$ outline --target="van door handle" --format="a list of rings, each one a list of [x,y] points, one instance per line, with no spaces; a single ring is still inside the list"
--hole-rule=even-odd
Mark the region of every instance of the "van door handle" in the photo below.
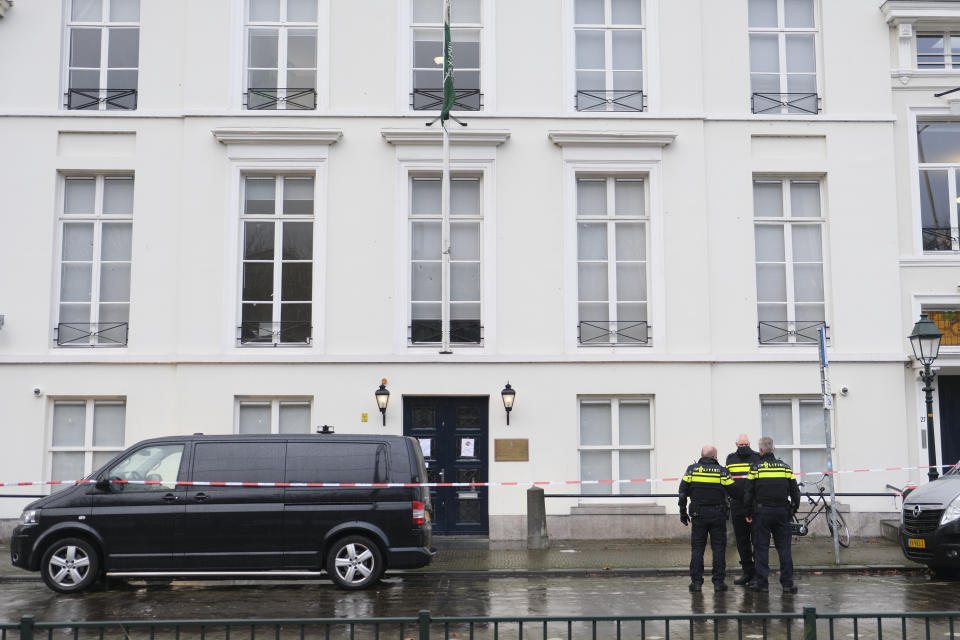
[[[197,501],[202,502],[208,500],[210,496],[204,492],[200,492],[200,493],[195,494],[194,499]]]
[[[168,493],[168,494],[163,495],[162,500],[167,503],[172,503],[177,501],[178,500],[178,496],[172,493]]]

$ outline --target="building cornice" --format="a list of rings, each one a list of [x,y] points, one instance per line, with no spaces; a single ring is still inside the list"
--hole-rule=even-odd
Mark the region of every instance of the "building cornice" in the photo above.
[[[921,22],[925,23],[944,20],[951,21],[960,21],[960,0],[888,0],[879,7],[887,24],[896,25],[907,23]]]
[[[442,132],[439,128],[433,129],[421,128],[417,129],[405,128],[385,128],[381,130],[381,134],[388,143],[398,145],[429,145],[442,143]],[[511,131],[500,129],[495,130],[473,129],[454,129],[449,132],[450,142],[454,144],[485,145],[500,146],[511,136]]]
[[[212,135],[220,142],[226,144],[322,144],[328,145],[336,143],[343,135],[341,129],[299,128],[261,128],[227,127],[211,129]]]
[[[672,132],[607,131],[563,131],[555,130],[547,132],[549,139],[559,146],[580,145],[601,146],[608,145],[625,146],[623,145],[638,146],[663,147],[672,143],[678,135]]]

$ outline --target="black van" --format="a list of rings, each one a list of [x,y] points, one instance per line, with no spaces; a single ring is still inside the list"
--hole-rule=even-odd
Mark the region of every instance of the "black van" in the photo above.
[[[10,542],[12,565],[40,573],[48,586],[55,591],[69,593],[87,589],[102,576],[311,576],[323,569],[340,588],[361,589],[376,583],[386,569],[425,567],[432,559],[429,489],[413,485],[428,481],[420,446],[414,438],[386,435],[316,435],[242,435],[165,437],[143,441],[128,449],[81,483],[34,502],[25,509]],[[334,483],[347,486],[305,486],[309,483]]]

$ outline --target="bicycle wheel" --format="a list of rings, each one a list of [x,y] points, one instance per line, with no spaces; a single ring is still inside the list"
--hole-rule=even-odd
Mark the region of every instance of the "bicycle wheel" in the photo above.
[[[840,547],[848,548],[850,544],[850,534],[849,529],[842,515],[838,512],[836,512],[837,525],[838,525],[837,537]],[[831,535],[833,535],[833,515],[831,507],[826,507],[825,514],[827,521],[827,525]]]

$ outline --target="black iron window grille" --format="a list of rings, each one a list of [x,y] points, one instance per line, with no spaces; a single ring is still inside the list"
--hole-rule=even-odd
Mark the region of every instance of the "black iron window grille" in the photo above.
[[[758,338],[760,344],[817,344],[819,340],[819,330],[821,326],[829,331],[829,327],[822,321],[760,321],[758,325]]]
[[[102,323],[59,323],[55,328],[55,339],[57,346],[96,347],[115,347],[126,346],[128,341],[128,322],[104,322]]]
[[[645,110],[646,104],[646,97],[642,90],[577,90],[575,97],[576,111],[622,111],[641,112]]]
[[[316,110],[317,94],[315,88],[249,88],[245,94],[245,109],[250,110]]]
[[[604,346],[617,345],[644,345],[649,343],[649,326],[646,321],[626,320],[611,321],[604,320],[600,321],[579,321],[578,326],[578,342],[582,345],[600,345]]]
[[[312,324],[307,321],[268,322],[249,321],[242,322],[238,328],[238,340],[241,345],[264,345],[268,346],[287,345],[297,345],[310,344],[312,340]]]
[[[439,110],[443,102],[443,88],[436,89],[414,89],[410,96],[410,106],[412,110]],[[455,89],[453,110],[472,111],[478,111],[483,109],[483,96],[479,89]]]
[[[751,94],[751,106],[753,114],[783,113],[785,108],[786,113],[795,113],[818,114],[820,110],[820,99],[817,93],[756,93]]]
[[[409,343],[414,345],[429,344],[442,344],[441,320],[413,320],[408,329],[408,337]],[[450,343],[455,344],[469,344],[478,345],[483,343],[483,327],[478,320],[450,320]]]
[[[922,231],[923,251],[951,251],[960,250],[960,236],[955,229],[948,227],[923,227]]]
[[[69,110],[99,110],[102,104],[106,110],[136,110],[138,89],[114,89],[92,88],[86,89],[70,88],[65,95],[65,108]]]

